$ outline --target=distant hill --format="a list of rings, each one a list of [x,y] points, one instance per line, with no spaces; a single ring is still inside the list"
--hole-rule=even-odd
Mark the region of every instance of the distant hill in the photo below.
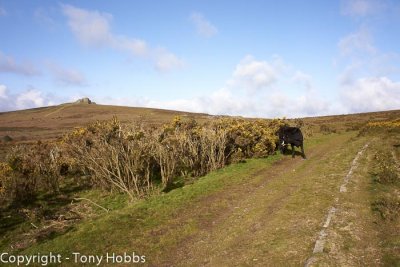
[[[0,112],[0,136],[10,136],[15,142],[22,141],[52,139],[62,135],[75,127],[83,126],[93,121],[110,119],[115,115],[121,122],[142,121],[150,125],[159,125],[171,121],[174,117],[178,115],[185,118],[193,118],[201,122],[216,117],[208,114],[149,108],[117,106],[96,104],[88,98],[83,98],[73,103],[67,103],[55,106],[43,107],[18,111],[4,112]],[[388,111],[343,115],[339,115],[303,118],[302,121],[309,127],[318,128],[323,125],[340,130],[356,128],[368,121],[375,121],[385,119],[393,119],[400,118],[400,110]]]
[[[183,117],[194,118],[200,120],[208,119],[213,116],[202,113],[195,113],[149,108],[133,107],[102,105],[96,104],[88,98],[84,98],[72,103],[67,103],[55,106],[43,107],[17,111],[5,112],[0,112],[0,136],[9,136],[16,140],[26,140],[51,139],[59,136],[75,127],[82,126],[97,120],[104,120],[111,119],[114,115],[123,122],[136,121],[144,121],[149,124],[154,125],[162,124],[171,120],[178,115]]]

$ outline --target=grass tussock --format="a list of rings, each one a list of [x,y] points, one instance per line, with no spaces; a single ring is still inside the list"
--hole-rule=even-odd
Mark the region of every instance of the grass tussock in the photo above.
[[[393,195],[387,194],[386,196],[382,196],[378,199],[372,202],[372,210],[375,212],[379,213],[379,214],[383,220],[387,220],[394,221],[399,217],[400,213],[400,199],[399,195]]]

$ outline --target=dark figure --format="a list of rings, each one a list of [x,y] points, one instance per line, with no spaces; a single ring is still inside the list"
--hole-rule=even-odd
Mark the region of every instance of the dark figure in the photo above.
[[[283,154],[285,149],[289,144],[291,145],[292,153],[292,158],[296,157],[295,156],[295,147],[299,147],[301,148],[302,156],[305,160],[306,159],[305,152],[304,154],[303,140],[303,136],[301,131],[298,127],[294,127],[284,126],[279,129],[278,133],[279,139],[279,146],[278,146],[282,154]]]

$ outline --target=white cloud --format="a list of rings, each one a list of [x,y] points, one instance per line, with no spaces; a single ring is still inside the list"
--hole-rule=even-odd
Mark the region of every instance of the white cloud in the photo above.
[[[89,97],[97,103],[101,104],[110,105],[124,106],[143,107],[147,107],[150,101],[148,98],[136,97],[113,97],[109,96],[100,98],[93,99],[89,96],[87,97]],[[71,98],[71,102],[86,96],[80,95],[78,95],[73,98]]]
[[[17,63],[14,58],[11,57],[4,54],[0,51],[0,72],[7,73],[12,73],[27,76],[31,76],[40,74],[40,73],[32,63],[28,62]]]
[[[345,105],[349,110],[351,112],[361,112],[385,110],[396,109],[400,108],[400,82],[396,82],[386,77],[369,77],[367,78],[361,78],[354,82],[353,84],[343,87],[342,95],[342,99]]]
[[[357,72],[360,67],[360,64],[351,64],[347,66],[346,66],[342,72],[338,77],[340,85],[348,85],[353,83],[356,77],[355,77]]]
[[[335,113],[334,105],[320,97],[317,90],[312,86],[313,82],[311,76],[299,70],[295,71],[286,71],[286,75],[279,75],[286,64],[277,57],[271,62],[256,59],[247,55],[233,70],[231,78],[227,80],[224,87],[208,94],[204,94],[193,98],[183,98],[171,100],[161,100],[144,98],[114,97],[105,97],[93,100],[100,104],[106,104],[160,108],[215,114],[254,117],[296,117],[322,115]],[[46,94],[34,88],[30,88],[19,94],[8,94],[5,86],[0,88],[0,111],[8,110],[23,109],[49,105],[62,102],[60,97]],[[274,79],[265,79],[269,74]],[[285,85],[289,85],[295,88],[286,88]],[[310,91],[307,87],[308,83],[311,87]],[[265,88],[265,90],[257,90],[257,88]],[[244,84],[248,87],[238,87]],[[250,95],[248,90],[253,90]],[[302,85],[306,85],[306,91]]]
[[[110,22],[112,19],[112,15],[107,13],[101,13],[97,11],[89,11],[82,9],[69,5],[61,5],[63,12],[68,18],[68,24],[71,30],[80,42],[85,45],[90,46],[107,46],[112,43],[114,38],[110,30]]]
[[[83,86],[87,84],[85,76],[82,73],[77,70],[73,69],[68,69],[54,63],[48,63],[47,66],[48,68],[54,76],[57,83],[67,86]]]
[[[24,109],[34,108],[39,107],[53,105],[65,102],[65,100],[61,97],[46,93],[43,92],[35,88],[30,87],[23,91],[19,93],[14,93],[8,89],[5,85],[0,85],[0,112],[17,110]]]
[[[219,115],[229,115],[253,117],[280,117],[284,116],[291,117],[312,116],[331,113],[333,110],[332,104],[324,100],[313,87],[312,77],[298,70],[292,73],[284,62],[277,56],[270,62],[256,59],[252,56],[246,56],[239,63],[233,71],[231,77],[226,81],[226,86],[207,95],[202,95],[188,99],[179,99],[168,101],[153,101],[149,100],[141,103],[143,106],[205,113]],[[286,90],[284,84],[291,81],[296,83],[290,85],[299,90],[295,93],[291,90]],[[288,75],[280,75],[283,71],[288,72]]]
[[[239,114],[244,112],[247,110],[243,106],[243,102],[236,99],[230,90],[224,88],[214,92],[209,95],[196,97],[188,99],[183,98],[179,99],[161,101],[157,100],[140,97],[126,98],[105,97],[100,99],[100,103],[104,104],[128,106],[132,106],[167,109],[194,112],[216,114]]]
[[[362,77],[373,77],[388,76],[392,74],[400,73],[399,71],[400,55],[393,53],[385,53],[379,50],[373,43],[373,39],[371,33],[367,28],[364,27],[359,30],[344,37],[338,42],[338,49],[339,55],[336,67],[342,67],[343,71],[339,76],[339,81],[341,85],[345,85],[354,83],[358,79]]]
[[[154,108],[158,108],[192,112],[213,114],[230,115],[253,116],[259,115],[260,117],[262,114],[255,104],[255,99],[248,96],[242,97],[238,96],[235,92],[227,88],[222,88],[207,95],[201,95],[197,97],[189,98],[183,98],[171,100],[157,100],[140,97],[124,98],[106,97],[99,100],[99,103],[103,104],[131,106]]]
[[[342,0],[342,14],[344,15],[356,17],[361,17],[376,14],[386,9],[386,5],[384,0]]]
[[[206,95],[201,95],[191,98],[183,98],[165,101],[146,99],[148,98],[130,99],[107,98],[107,103],[111,104],[128,105],[205,113],[216,115],[229,115],[253,117],[280,117],[284,116],[291,117],[312,116],[332,113],[333,109],[333,105],[329,102],[324,100],[313,87],[312,77],[299,70],[295,71],[289,71],[285,64],[279,57],[275,57],[271,62],[256,59],[251,56],[246,56],[239,63],[233,71],[231,76],[227,81],[225,87],[214,91]],[[292,90],[286,90],[282,84],[288,84],[298,90],[294,94]],[[288,75],[279,75],[283,71],[288,72]],[[259,88],[265,88],[265,90],[256,90]]]
[[[158,48],[155,52],[154,60],[155,62],[155,66],[158,71],[164,72],[172,69],[184,67],[184,61],[178,58],[177,56],[170,52],[162,48]]]
[[[258,113],[260,114],[264,114],[264,117],[281,117],[285,116],[290,118],[331,114],[333,111],[332,107],[332,103],[325,100],[319,95],[317,91],[310,92],[312,91],[303,92],[295,95],[291,93],[284,90],[279,90],[263,96],[263,98],[257,103]]]
[[[7,87],[4,85],[0,84],[0,99],[6,99],[8,98],[7,93]]]
[[[374,46],[371,33],[365,26],[360,30],[345,37],[339,41],[338,46],[341,61],[342,73],[338,76],[339,84],[340,103],[343,111],[347,113],[375,111],[393,109],[398,109],[400,106],[400,83],[393,79],[399,72],[399,55],[395,53],[384,53]]]
[[[161,53],[159,48],[152,48],[143,40],[113,33],[111,27],[113,16],[108,13],[103,13],[96,11],[91,11],[79,8],[69,5],[61,5],[63,13],[68,19],[68,25],[74,35],[78,40],[82,44],[89,47],[109,47],[122,52],[126,53],[131,56],[137,56],[151,60],[158,71],[169,71],[175,68],[179,68],[183,66],[183,60],[179,59],[176,55],[168,51],[164,48]]]
[[[326,100],[325,100],[316,93],[307,93],[297,98],[291,99],[288,103],[289,108],[291,111],[289,116],[293,117],[293,115],[296,117],[314,116],[318,115],[319,116],[323,115],[334,114],[336,111],[333,110],[332,103]]]
[[[42,92],[39,91],[35,89],[30,89],[26,91],[17,96],[16,101],[16,107],[19,109],[23,109],[37,107],[44,106],[45,101]]]
[[[249,92],[254,92],[259,90],[270,86],[276,82],[281,71],[281,65],[279,59],[275,59],[271,62],[256,60],[252,55],[247,55],[240,62],[236,67],[233,73],[232,78],[228,81],[228,85],[232,87],[238,87],[246,90]]]
[[[217,34],[218,32],[217,28],[212,24],[201,14],[196,12],[191,15],[190,18],[194,25],[195,25],[197,33],[201,36],[205,38],[209,38]]]
[[[362,28],[358,31],[350,34],[340,39],[338,43],[339,51],[342,56],[351,56],[355,54],[365,53],[372,54],[376,53],[376,49],[373,44],[372,37],[368,30],[366,28]]]
[[[146,56],[148,53],[149,48],[147,44],[144,40],[136,39],[131,39],[127,37],[122,36],[118,36],[113,39],[112,46],[119,50],[127,52],[131,55],[134,56]]]
[[[316,94],[307,94],[295,97],[283,91],[273,93],[266,95],[262,95],[252,96],[248,95],[244,96],[238,95],[233,91],[226,88],[222,88],[209,95],[188,99],[181,99],[170,101],[149,101],[142,106],[153,107],[194,112],[206,113],[216,115],[226,115],[269,118],[274,117],[298,117],[330,114],[332,111],[331,103],[322,99]]]
[[[189,99],[180,99],[169,101],[150,101],[145,105],[148,107],[159,107],[167,109],[187,111],[194,112],[205,113],[218,115],[248,115],[255,114],[249,111],[252,109],[251,99],[247,98],[240,98],[236,95],[230,90],[226,88],[221,89],[217,90],[210,94],[197,97]]]
[[[292,81],[302,84],[307,90],[311,90],[313,86],[312,85],[312,77],[309,75],[301,71],[297,70],[294,74],[292,78]]]
[[[255,91],[251,94],[246,93],[247,91],[232,85],[227,82],[226,86],[206,95],[205,94],[192,98],[183,98],[171,100],[160,100],[137,97],[107,97],[92,99],[100,104],[104,104],[145,107],[160,108],[214,114],[254,117],[280,117],[284,116],[291,117],[310,116],[318,114],[328,114],[330,110],[330,104],[319,97],[317,92],[308,90],[299,92],[295,95],[285,90],[279,86],[279,79],[286,79],[278,77],[276,82],[277,88],[268,88],[268,90],[263,90]],[[0,111],[30,108],[49,105],[66,101],[60,97],[46,94],[41,91],[34,88],[30,88],[19,94],[8,94],[5,87],[4,91],[0,86]],[[232,78],[240,73],[247,77],[249,73],[257,73],[258,67],[248,67],[236,73],[236,68],[232,73]],[[290,80],[290,77],[307,77],[312,83],[312,77],[300,71],[298,71],[293,74],[287,76],[286,80]],[[84,96],[77,94],[74,98],[69,99],[71,102]],[[256,62],[264,62],[254,59],[252,60]]]

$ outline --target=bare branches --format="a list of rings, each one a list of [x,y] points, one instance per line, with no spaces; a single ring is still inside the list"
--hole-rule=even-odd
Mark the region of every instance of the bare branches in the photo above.
[[[275,132],[283,122],[279,120],[269,120],[215,119],[201,126],[194,120],[183,121],[177,116],[172,122],[160,128],[145,128],[141,125],[135,123],[123,125],[115,118],[109,121],[95,122],[83,128],[78,128],[65,136],[62,142],[50,145],[44,144],[39,144],[32,149],[26,148],[18,148],[10,155],[8,165],[0,172],[0,192],[5,191],[1,177],[1,173],[13,172],[15,186],[7,186],[16,190],[22,188],[28,193],[35,192],[37,187],[48,188],[54,192],[58,192],[58,185],[62,167],[69,170],[71,174],[78,178],[80,174],[90,177],[89,181],[76,178],[78,183],[86,182],[90,186],[97,187],[104,190],[122,192],[128,195],[131,200],[147,196],[154,190],[163,190],[173,184],[176,177],[181,176],[199,177],[230,163],[253,157],[264,157],[274,152],[276,139]],[[7,166],[11,166],[11,170],[7,169]]]

